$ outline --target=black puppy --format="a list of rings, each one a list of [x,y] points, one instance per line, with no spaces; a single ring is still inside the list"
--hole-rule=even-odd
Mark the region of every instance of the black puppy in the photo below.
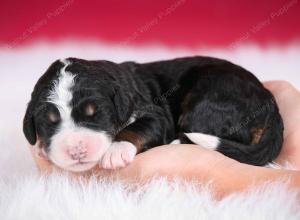
[[[28,141],[38,149],[40,154],[62,168],[73,171],[83,171],[91,168],[99,163],[104,168],[110,169],[122,167],[131,162],[136,154],[159,145],[168,144],[178,137],[182,143],[195,143],[222,153],[241,162],[256,165],[264,165],[273,160],[279,154],[283,140],[283,123],[273,96],[259,81],[254,75],[242,68],[227,61],[208,57],[191,57],[143,64],[128,62],[118,64],[107,61],[93,61],[71,58],[54,62],[36,84],[29,103],[24,120],[24,132]]]

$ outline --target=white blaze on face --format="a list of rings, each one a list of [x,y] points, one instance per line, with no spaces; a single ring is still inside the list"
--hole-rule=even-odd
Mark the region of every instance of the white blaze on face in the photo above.
[[[105,132],[92,130],[87,128],[77,126],[71,116],[72,110],[71,102],[73,97],[72,88],[75,84],[74,77],[76,75],[66,71],[67,66],[71,64],[67,59],[60,61],[66,65],[61,69],[58,80],[54,82],[53,88],[50,93],[48,98],[48,102],[53,103],[58,109],[60,114],[61,122],[58,129],[51,139],[48,156],[50,160],[58,166],[64,169],[74,171],[82,171],[90,169],[98,163],[107,149],[111,144],[111,139]]]

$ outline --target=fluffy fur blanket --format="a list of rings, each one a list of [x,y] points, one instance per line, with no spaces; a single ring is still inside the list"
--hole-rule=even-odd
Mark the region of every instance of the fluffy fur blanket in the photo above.
[[[0,48],[0,61],[1,69],[0,80],[1,84],[0,89],[0,136],[0,220],[11,220],[26,219],[30,220],[53,219],[57,220],[132,219],[231,219],[300,219],[300,205],[296,198],[296,192],[287,190],[284,183],[271,183],[259,188],[255,187],[244,193],[232,195],[220,201],[213,200],[208,186],[194,183],[179,183],[178,181],[168,184],[163,179],[155,180],[142,188],[134,189],[125,184],[93,179],[87,183],[74,181],[67,177],[54,174],[49,177],[42,177],[38,175],[28,150],[21,129],[23,114],[32,89],[37,79],[49,64],[51,62],[59,57],[76,56],[89,59],[110,59],[116,61],[120,61],[128,59],[142,61],[196,54],[214,55],[229,59],[242,65],[254,72],[262,79],[275,79],[282,76],[300,86],[298,75],[299,65],[299,46],[279,50],[275,48],[265,51],[252,47],[244,48],[233,51],[229,54],[223,51],[198,51],[190,52],[183,50],[170,51],[162,48],[122,49],[117,52],[114,48],[104,45],[85,45],[81,43],[75,44],[51,46],[42,44],[10,51]],[[271,73],[265,75],[261,73]]]
[[[285,220],[300,219],[300,207],[296,200],[295,192],[286,190],[284,183],[279,183],[267,184],[263,187],[253,189],[241,194],[232,195],[220,201],[214,201],[211,196],[208,186],[203,186],[191,183],[187,183],[183,184],[175,181],[170,184],[163,180],[154,180],[146,186],[137,189],[133,189],[125,184],[94,179],[86,183],[71,180],[65,176],[53,175],[49,177],[41,177],[34,175],[12,179],[7,183],[1,183],[0,211],[1,219],[17,220],[22,219],[38,220],[42,219],[71,220],[128,219],[139,219],[150,220],[157,219],[188,220],[197,219],[221,219],[225,220],[240,219],[244,220],[248,219],[263,220],[261,219]]]

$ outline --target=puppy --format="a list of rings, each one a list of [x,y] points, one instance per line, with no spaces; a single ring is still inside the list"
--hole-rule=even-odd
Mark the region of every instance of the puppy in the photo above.
[[[57,166],[70,171],[84,171],[92,168],[98,164],[104,169],[115,169],[125,166],[133,160],[136,154],[159,145],[168,144],[175,139],[179,139],[181,143],[194,143],[210,149],[219,151],[225,155],[244,163],[262,166],[272,161],[279,154],[283,140],[283,123],[274,97],[260,82],[254,75],[241,67],[224,60],[207,57],[189,57],[171,60],[140,64],[133,62],[127,62],[118,64],[107,61],[90,61],[73,58],[55,61],[42,76],[36,84],[26,111],[23,123],[24,134],[31,145],[35,145],[40,155],[48,159]]]

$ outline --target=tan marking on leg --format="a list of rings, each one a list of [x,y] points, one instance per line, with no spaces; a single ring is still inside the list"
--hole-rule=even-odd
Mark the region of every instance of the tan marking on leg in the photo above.
[[[137,149],[137,153],[139,153],[141,152],[143,147],[144,147],[144,143],[145,141],[143,137],[135,132],[128,130],[125,129],[118,134],[116,138],[116,141],[126,141],[130,142],[134,145],[135,145]]]

